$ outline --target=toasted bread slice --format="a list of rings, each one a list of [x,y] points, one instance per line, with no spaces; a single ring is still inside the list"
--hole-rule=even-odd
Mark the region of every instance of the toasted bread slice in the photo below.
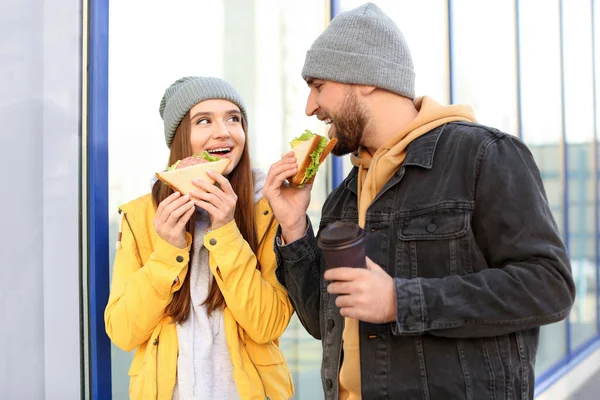
[[[298,172],[290,181],[290,183],[294,188],[304,184],[310,184],[314,181],[316,174],[311,178],[303,183],[302,183],[306,170],[310,165],[312,161],[310,157],[310,154],[317,149],[322,136],[316,135],[311,139],[306,141],[292,148],[295,154],[298,165]],[[319,159],[319,165],[323,162],[330,153],[337,142],[337,138],[329,140],[322,152]]]
[[[321,165],[330,153],[337,142],[337,138],[333,138],[328,142],[326,146],[323,150],[320,157],[319,162],[319,166]],[[304,183],[305,184],[312,184],[316,176],[316,173],[315,175]],[[302,179],[301,177],[300,180]]]
[[[191,181],[195,178],[209,182],[209,183],[214,185],[215,181],[207,175],[206,171],[210,169],[215,172],[222,174],[231,162],[231,159],[224,158],[217,161],[198,164],[192,166],[174,170],[155,173],[156,177],[164,183],[170,186],[173,190],[178,191],[183,195],[187,194],[191,191],[198,189]]]
[[[337,142],[337,138],[334,138],[330,140],[329,141],[323,150],[320,157],[319,163],[322,163],[333,149]]]
[[[290,184],[293,186],[298,186],[300,185],[305,174],[306,169],[310,166],[311,162],[310,154],[318,148],[320,141],[321,136],[315,135],[311,139],[307,140],[296,146],[292,148],[298,165],[298,173],[291,179]]]

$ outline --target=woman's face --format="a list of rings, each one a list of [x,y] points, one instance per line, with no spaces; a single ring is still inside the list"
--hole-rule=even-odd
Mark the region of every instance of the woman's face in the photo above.
[[[190,141],[193,152],[199,154],[207,150],[213,156],[232,160],[223,175],[228,175],[238,164],[242,156],[245,144],[246,136],[242,126],[242,115],[239,107],[230,101],[218,99],[210,99],[197,104],[190,110],[191,132]]]

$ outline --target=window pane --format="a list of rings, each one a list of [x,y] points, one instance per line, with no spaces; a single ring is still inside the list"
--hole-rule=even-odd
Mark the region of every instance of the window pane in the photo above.
[[[322,30],[326,21],[324,2],[320,0],[290,2],[218,0],[209,2],[182,0],[171,2],[144,2],[138,0],[111,3],[110,11],[109,104],[109,205],[111,245],[115,244],[118,227],[117,205],[149,192],[154,173],[164,168],[169,153],[164,143],[163,126],[158,111],[159,103],[165,89],[178,78],[189,75],[217,76],[226,79],[238,89],[246,102],[249,116],[249,143],[254,166],[266,169],[289,149],[290,140],[307,129],[323,134],[325,126],[315,118],[310,119],[303,114],[308,89],[300,74],[306,50]],[[310,337],[295,317],[280,341],[295,381],[297,399],[322,399],[320,379],[321,344]],[[132,357],[113,346],[112,357],[113,399],[128,399],[128,369]],[[328,170],[325,166],[315,180],[309,214],[314,224],[318,224],[321,207],[326,195]],[[114,247],[109,252],[114,258]]]
[[[560,32],[559,9],[557,2],[548,2],[544,0],[520,0],[519,5],[520,24],[521,89],[522,101],[521,107],[522,115],[522,138],[531,150],[541,173],[552,213],[564,238],[564,219],[562,144],[562,107],[560,53]],[[541,374],[566,355],[566,327],[564,322],[542,327],[536,365],[536,373]]]
[[[413,60],[416,76],[416,96],[429,95],[442,104],[449,104],[448,35],[448,27],[447,0],[431,0],[424,2],[408,0],[377,0],[372,2],[376,4],[398,25],[408,44]],[[359,0],[340,0],[340,6],[342,10],[348,10],[360,6],[365,1]],[[352,167],[348,157],[344,157],[344,174],[348,173]],[[423,22],[427,22],[427,34],[423,33]]]
[[[518,135],[515,32],[515,17],[514,2],[501,1],[461,0],[452,2],[452,49],[454,103],[462,103],[470,105],[474,108],[476,118],[480,123],[494,127],[511,134]]]
[[[567,151],[568,207],[568,241],[577,293],[574,306],[570,315],[571,329],[571,348],[575,349],[594,336],[597,331],[596,319],[597,309],[596,285],[595,209],[594,178],[594,127],[592,53],[591,2],[584,0],[563,1],[564,41],[565,111]]]

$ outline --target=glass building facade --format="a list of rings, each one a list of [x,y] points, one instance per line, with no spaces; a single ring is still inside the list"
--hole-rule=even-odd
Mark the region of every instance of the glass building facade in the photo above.
[[[50,217],[31,219],[31,224],[46,223],[38,233],[45,246],[29,262],[34,277],[41,274],[34,266],[45,263],[39,281],[23,290],[37,294],[17,307],[5,307],[7,327],[25,322],[27,331],[43,332],[29,352],[6,350],[8,359],[34,365],[35,376],[47,376],[45,385],[30,387],[32,395],[57,393],[69,383],[58,374],[66,359],[59,338],[81,339],[79,360],[76,345],[69,346],[69,372],[81,367],[81,398],[126,400],[128,391],[128,370],[132,355],[112,346],[104,330],[103,313],[108,297],[118,224],[117,205],[149,192],[153,174],[164,167],[168,158],[158,106],[165,88],[180,77],[190,75],[219,76],[231,82],[244,97],[249,113],[249,143],[254,166],[266,169],[288,149],[289,141],[307,128],[323,134],[325,125],[304,113],[308,89],[300,74],[307,49],[336,13],[359,6],[365,0],[173,0],[168,2],[88,0],[68,3],[61,11],[46,0],[27,0],[27,9],[10,0],[0,6],[0,31],[24,38],[19,46],[0,40],[0,69],[8,64],[10,73],[0,75],[5,91],[0,93],[0,109],[10,131],[22,131],[45,161],[27,179],[58,184],[45,186],[41,201]],[[542,328],[536,366],[536,388],[540,396],[585,356],[600,348],[599,295],[599,236],[598,93],[600,4],[594,0],[373,0],[399,25],[410,47],[415,65],[417,96],[428,95],[443,103],[464,103],[473,106],[478,121],[519,137],[529,146],[542,173],[548,200],[570,255],[578,295],[568,320]],[[280,342],[293,375],[297,399],[323,399],[320,377],[321,344],[307,334],[295,316]],[[331,157],[315,182],[308,216],[317,224],[324,199],[350,169],[349,159]],[[0,365],[0,398],[8,385],[28,386],[23,377]],[[5,139],[1,159],[18,162],[9,149],[16,144]],[[51,304],[62,310],[68,325],[50,318]],[[0,293],[11,293],[24,282],[0,283]],[[0,339],[15,341],[18,331],[0,330]],[[69,111],[64,118],[51,119],[54,108]],[[31,114],[47,117],[41,132]],[[6,226],[20,226],[21,222],[9,215]],[[35,253],[23,248],[13,261]],[[32,363],[42,351],[46,365]],[[70,277],[56,282],[51,271]],[[57,157],[59,143],[67,156]],[[38,304],[47,304],[47,311],[39,312]],[[77,385],[70,384],[69,394],[77,392]]]
[[[431,0],[420,2],[405,0],[374,1],[400,26],[412,51],[417,77],[417,95],[430,95],[442,102],[472,104],[479,122],[521,137],[531,149],[542,172],[550,204],[569,250],[578,291],[575,305],[568,321],[542,328],[536,371],[539,382],[598,336],[598,221],[596,94],[596,2],[587,0],[554,1],[538,0],[503,1],[453,0]],[[209,2],[186,0],[168,4],[133,1],[112,4],[109,11],[108,128],[108,195],[110,235],[116,234],[118,204],[148,191],[152,172],[162,167],[167,157],[157,105],[164,89],[176,78],[190,74],[221,76],[234,84],[246,99],[250,113],[250,144],[255,165],[266,169],[286,150],[290,139],[306,128],[322,131],[320,123],[303,115],[308,89],[300,77],[305,51],[335,13],[361,5],[363,0],[272,2],[264,0],[243,1],[225,0]],[[281,341],[295,380],[297,399],[321,399],[320,374],[320,344],[307,335],[295,317]],[[333,161],[314,189],[310,212],[312,218],[318,220],[320,207],[327,194],[350,169],[348,158]],[[115,398],[123,398],[127,392],[127,371],[130,355],[111,347],[112,392]],[[136,17],[143,5],[143,18]],[[135,18],[136,31],[129,28]]]
[[[420,2],[405,0],[374,1],[400,26],[412,51],[417,77],[417,95],[430,95],[444,103],[465,103],[473,106],[479,122],[518,136],[530,147],[542,172],[550,205],[571,254],[573,273],[579,291],[569,320],[542,328],[536,371],[538,384],[549,378],[552,372],[598,337],[598,206],[597,163],[596,44],[595,20],[599,17],[593,0],[552,1],[540,0],[501,1],[455,0],[431,0]],[[167,4],[132,1],[111,4],[109,11],[108,80],[108,216],[112,245],[117,229],[117,205],[149,191],[152,172],[161,168],[168,156],[162,137],[162,124],[156,108],[164,90],[173,80],[185,75],[213,75],[227,79],[242,92],[250,111],[250,145],[255,165],[267,169],[287,148],[290,139],[307,128],[320,132],[325,128],[316,120],[303,115],[308,88],[299,76],[306,51],[333,14],[363,4],[362,0],[272,2],[265,0],[241,1],[229,0],[211,1],[183,0]],[[321,344],[310,337],[295,317],[280,342],[295,379],[297,400],[323,398],[320,383]],[[324,198],[351,168],[347,158],[332,161],[313,191],[310,215],[316,223]],[[111,346],[111,383],[113,399],[127,397],[127,370],[131,356]]]

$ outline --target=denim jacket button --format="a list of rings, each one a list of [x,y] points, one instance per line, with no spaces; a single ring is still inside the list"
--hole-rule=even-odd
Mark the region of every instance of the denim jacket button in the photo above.
[[[333,319],[329,319],[327,322],[327,326],[328,330],[332,330],[334,328],[335,324],[334,320]]]
[[[437,225],[433,223],[429,223],[426,227],[427,232],[430,233],[434,233],[437,229]]]
[[[326,381],[327,389],[330,390],[333,388],[333,383],[331,379],[327,379]]]
[[[408,316],[407,316],[405,320],[405,324],[410,327],[414,326],[415,324],[415,320],[414,316],[410,315]]]

